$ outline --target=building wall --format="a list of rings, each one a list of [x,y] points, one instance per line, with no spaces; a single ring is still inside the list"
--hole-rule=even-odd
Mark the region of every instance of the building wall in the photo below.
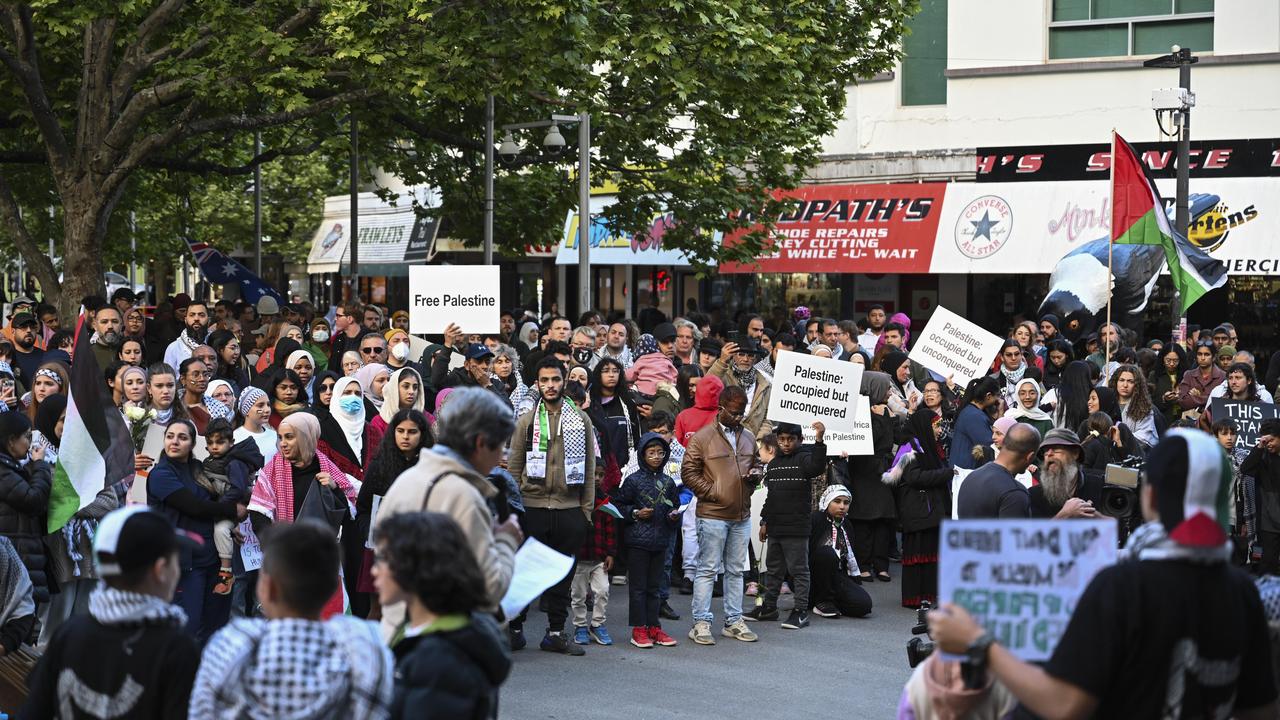
[[[1047,59],[1051,0],[949,0],[947,16],[947,88],[945,105],[903,106],[901,68],[891,77],[849,88],[847,115],[824,144],[830,162],[851,163],[849,156],[905,153],[931,155],[931,151],[1020,144],[1105,142],[1112,127],[1134,141],[1159,140],[1150,103],[1152,89],[1177,86],[1177,70],[1141,68],[1142,57],[1106,58],[1064,61]],[[1193,68],[1192,85],[1198,99],[1192,122],[1192,138],[1224,139],[1275,136],[1275,117],[1280,108],[1280,4],[1274,0],[1217,0],[1214,13],[1214,52],[1197,52],[1203,60]],[[843,178],[896,179],[893,166],[859,164],[842,172],[830,167],[814,173],[827,181]]]

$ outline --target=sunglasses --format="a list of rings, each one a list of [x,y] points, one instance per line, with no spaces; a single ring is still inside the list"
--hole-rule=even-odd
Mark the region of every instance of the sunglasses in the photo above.
[[[380,347],[371,347],[369,348],[362,348],[361,352],[365,354],[379,354],[385,351]]]

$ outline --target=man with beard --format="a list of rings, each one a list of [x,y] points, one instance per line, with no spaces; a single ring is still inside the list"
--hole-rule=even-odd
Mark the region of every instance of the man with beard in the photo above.
[[[606,357],[616,360],[622,364],[624,368],[629,368],[633,363],[631,351],[627,344],[629,337],[628,329],[626,325],[620,322],[615,322],[610,325],[607,332],[605,346],[598,351],[598,356],[602,358]]]
[[[867,329],[858,339],[859,347],[874,349],[887,320],[885,308],[877,303],[869,307],[866,318]]]
[[[185,327],[176,340],[169,344],[164,356],[164,362],[174,369],[178,368],[183,361],[191,357],[195,348],[204,343],[207,335],[209,316],[206,303],[200,299],[195,299],[187,306],[184,322]]]
[[[754,366],[763,357],[767,356],[754,340],[744,339],[742,344],[727,342],[722,348],[720,358],[711,366],[710,373],[720,378],[726,387],[739,386],[745,391],[747,400],[745,414],[742,424],[756,437],[771,433],[773,424],[766,419],[771,393],[771,380]]]
[[[116,361],[116,354],[123,339],[122,329],[123,321],[119,310],[113,305],[108,305],[99,309],[93,316],[93,326],[94,334],[91,340],[91,347],[100,369],[105,369]]]
[[[1047,432],[1039,447],[1044,461],[1040,466],[1039,484],[1029,488],[1031,517],[1036,518],[1095,518],[1100,516],[1094,505],[1100,503],[1104,476],[1095,470],[1086,471],[1081,465],[1083,450],[1075,433],[1067,429],[1054,429]]]
[[[789,333],[784,332],[778,334],[774,339],[768,356],[756,363],[755,368],[767,379],[771,382],[776,368],[777,357],[779,352],[796,350],[796,337]]]
[[[30,389],[34,380],[36,371],[44,360],[45,353],[37,344],[37,335],[39,323],[33,314],[24,312],[15,316],[12,323],[14,346],[14,358],[13,362],[16,377],[21,383],[23,387]]]

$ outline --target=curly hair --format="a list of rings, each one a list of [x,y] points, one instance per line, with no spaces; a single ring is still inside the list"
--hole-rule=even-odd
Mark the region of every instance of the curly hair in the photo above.
[[[374,542],[393,579],[404,591],[417,597],[428,610],[439,615],[469,613],[487,604],[484,580],[474,554],[457,522],[450,515],[434,512],[399,513],[383,520],[374,528]]]
[[[1117,386],[1121,374],[1128,373],[1133,377],[1134,391],[1123,414],[1136,421],[1141,421],[1152,413],[1152,405],[1146,381],[1139,368],[1132,364],[1121,364],[1113,372],[1108,383],[1109,388],[1118,393]]]

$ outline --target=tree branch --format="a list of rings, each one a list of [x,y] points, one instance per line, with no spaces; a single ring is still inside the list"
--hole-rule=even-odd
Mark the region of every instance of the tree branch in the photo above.
[[[370,88],[342,92],[322,99],[304,108],[255,116],[240,115],[219,117],[190,123],[181,134],[181,138],[189,138],[203,133],[229,130],[250,131],[289,123],[339,109],[346,105],[376,97],[380,92]]]
[[[391,119],[406,129],[424,138],[434,140],[448,146],[463,149],[467,149],[482,152],[484,148],[484,143],[476,139],[443,131],[401,112],[392,112]]]
[[[46,298],[60,294],[60,284],[51,258],[37,246],[22,218],[20,207],[6,178],[0,173],[0,217],[4,218],[11,229],[15,245],[38,279],[44,292]]]
[[[7,26],[17,54],[12,54],[0,46],[0,62],[6,66],[19,82],[30,105],[31,113],[40,132],[57,184],[65,180],[69,154],[67,142],[41,79],[29,6],[0,5],[0,14]]]

